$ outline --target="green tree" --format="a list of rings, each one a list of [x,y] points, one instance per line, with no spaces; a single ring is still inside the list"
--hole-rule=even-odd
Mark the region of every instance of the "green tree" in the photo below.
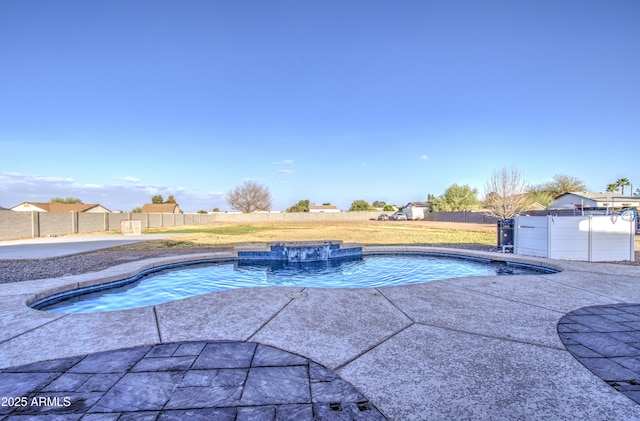
[[[81,204],[84,202],[78,198],[70,197],[64,198],[58,197],[54,197],[49,200],[49,203],[53,203],[74,204]]]
[[[163,202],[166,203],[175,204],[177,203],[175,197],[173,195],[169,195],[166,201]]]
[[[310,202],[308,199],[304,199],[302,200],[301,200],[296,204],[286,210],[286,212],[308,212],[309,210]]]
[[[362,211],[377,210],[371,206],[367,201],[360,199],[359,200],[355,200],[353,201],[349,210],[352,211]]]
[[[373,202],[372,205],[375,208],[383,208],[387,205],[385,201],[379,201],[377,200]]]
[[[428,199],[431,203],[433,211],[467,211],[479,208],[480,202],[477,196],[477,189],[474,189],[467,185],[463,185],[453,184],[444,191],[443,195],[436,197],[432,195],[428,195]]]
[[[164,199],[162,195],[159,194],[157,195],[152,196],[151,201],[152,204],[160,204],[164,203]]]
[[[453,185],[446,189],[443,195],[448,205],[452,211],[466,211],[476,209],[479,207],[480,202],[477,197],[478,192],[477,189],[472,188],[466,184],[464,185],[453,184]]]
[[[131,210],[132,213],[140,213],[142,212],[142,208],[140,207],[136,207]]]
[[[531,203],[537,203],[545,207],[547,207],[552,203],[555,198],[552,194],[546,191],[532,191],[528,193],[528,195]]]
[[[441,197],[438,197],[432,194],[428,194],[427,196],[427,200],[429,203],[432,211],[436,212],[440,212],[443,210],[441,210],[444,206],[441,205]]]
[[[249,213],[257,211],[270,211],[272,204],[272,200],[270,192],[268,188],[253,181],[245,181],[242,185],[234,189],[226,194],[225,198],[227,202],[231,207],[244,213]]]
[[[394,211],[395,209],[393,205],[390,205],[388,204],[383,207],[383,211]]]

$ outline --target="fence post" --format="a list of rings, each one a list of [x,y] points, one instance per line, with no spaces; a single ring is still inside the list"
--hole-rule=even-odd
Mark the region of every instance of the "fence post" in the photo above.
[[[515,214],[514,218],[513,227],[513,253],[514,255],[518,254],[518,231],[519,221],[520,215]]]
[[[588,219],[588,257],[588,261],[591,262],[593,261],[592,255],[593,243],[593,216],[589,214]]]
[[[39,212],[35,211],[32,211],[31,224],[32,238],[38,238],[40,235],[40,229]]]
[[[551,215],[547,215],[546,220],[547,245],[547,253],[545,257],[547,258],[551,258],[552,253],[551,246],[551,242],[552,238],[551,237],[553,218]]]
[[[78,212],[74,211],[72,211],[71,214],[71,230],[72,234],[77,234],[78,232]]]

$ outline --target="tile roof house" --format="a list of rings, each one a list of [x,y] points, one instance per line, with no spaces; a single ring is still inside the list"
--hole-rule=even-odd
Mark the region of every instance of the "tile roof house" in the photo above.
[[[636,207],[640,207],[640,196],[623,196],[614,192],[568,192],[556,197],[552,203],[547,207],[550,209],[569,209],[594,208],[613,208]]]
[[[80,203],[78,204],[58,203],[36,202],[24,202],[11,208],[12,211],[26,211],[49,212],[72,212],[95,213],[111,213],[111,211],[105,207],[99,204],[84,204]]]
[[[146,204],[142,206],[141,211],[143,213],[172,213],[177,214],[182,212],[180,209],[178,204],[174,203],[163,203],[161,204]]]

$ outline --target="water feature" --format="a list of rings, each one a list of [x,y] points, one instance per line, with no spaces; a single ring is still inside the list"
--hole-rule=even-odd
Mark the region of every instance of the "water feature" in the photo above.
[[[362,246],[358,244],[346,244],[341,241],[329,240],[322,241],[273,242],[272,242],[263,247],[236,247],[237,253],[239,261],[277,261],[302,262],[325,261],[331,259],[360,256],[362,255]]]

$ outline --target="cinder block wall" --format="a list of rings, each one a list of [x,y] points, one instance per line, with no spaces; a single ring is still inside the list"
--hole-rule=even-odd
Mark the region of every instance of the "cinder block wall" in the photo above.
[[[108,214],[96,213],[77,213],[77,222],[78,220],[77,229],[78,233],[90,232],[109,231]],[[119,224],[118,227],[119,230]]]
[[[38,235],[32,232],[32,212],[0,211],[0,240],[8,240],[24,238],[31,238]]]
[[[246,214],[226,213],[204,214],[170,214],[114,213],[110,214],[94,213],[60,212],[30,212],[0,211],[0,240],[24,239],[37,237],[58,236],[80,233],[114,231],[120,231],[120,221],[127,219],[141,219],[143,228],[153,228],[192,225],[208,225],[218,223],[298,222],[345,221],[361,221],[375,219],[381,213],[377,211],[365,212],[312,213],[264,213]]]
[[[74,212],[38,212],[39,226],[39,236],[42,237],[67,235],[75,232],[75,223]]]

